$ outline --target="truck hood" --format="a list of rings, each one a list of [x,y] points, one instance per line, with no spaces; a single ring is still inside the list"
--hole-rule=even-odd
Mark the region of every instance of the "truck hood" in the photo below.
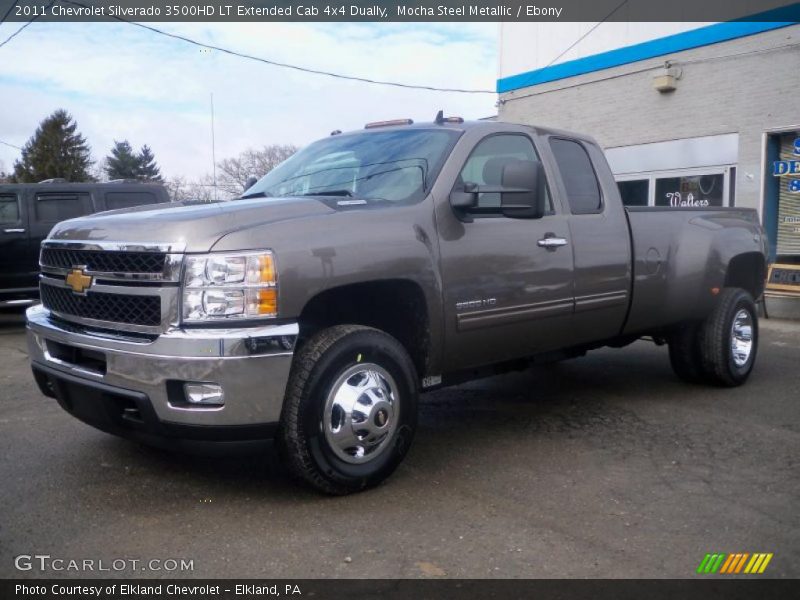
[[[143,206],[100,213],[59,223],[51,232],[48,239],[55,240],[103,241],[115,242],[184,244],[187,252],[207,252],[222,237],[235,231],[286,220],[329,214],[337,211],[316,198],[259,198],[253,199],[209,203],[187,202]]]

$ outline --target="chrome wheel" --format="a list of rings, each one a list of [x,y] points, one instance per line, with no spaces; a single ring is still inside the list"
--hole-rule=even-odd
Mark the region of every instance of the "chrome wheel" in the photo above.
[[[740,368],[746,365],[751,355],[753,347],[753,318],[749,311],[741,308],[736,314],[733,320],[731,331],[731,354],[735,365]]]
[[[371,362],[352,366],[343,372],[334,383],[326,400],[322,425],[327,443],[339,459],[352,464],[361,464],[376,458],[389,446],[396,430],[399,414],[399,393],[395,381],[385,369]]]

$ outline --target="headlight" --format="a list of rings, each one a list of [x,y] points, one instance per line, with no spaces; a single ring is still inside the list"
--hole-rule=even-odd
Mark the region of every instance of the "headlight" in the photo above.
[[[200,322],[214,320],[271,318],[277,316],[277,278],[273,254],[268,251],[242,253],[226,253],[186,256],[182,292],[182,314],[184,322]]]

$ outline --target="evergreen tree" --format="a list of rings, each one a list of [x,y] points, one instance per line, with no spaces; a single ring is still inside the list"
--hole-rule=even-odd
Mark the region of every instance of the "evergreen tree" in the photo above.
[[[77,124],[66,110],[60,109],[42,121],[34,134],[23,147],[20,160],[15,161],[13,177],[15,181],[24,183],[53,178],[62,178],[74,182],[92,181],[92,178],[88,170],[92,163],[90,156],[90,149],[84,137],[77,132]]]
[[[160,173],[160,170],[155,160],[155,158],[150,148],[145,143],[142,147],[137,157],[139,164],[138,178],[143,181],[158,182],[162,182],[163,180]]]
[[[110,180],[119,179],[138,179],[140,163],[139,158],[134,154],[130,143],[126,140],[119,142],[115,141],[110,154],[106,159],[105,170]]]

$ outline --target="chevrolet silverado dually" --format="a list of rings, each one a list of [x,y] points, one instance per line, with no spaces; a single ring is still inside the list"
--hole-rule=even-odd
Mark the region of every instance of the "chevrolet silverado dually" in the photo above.
[[[672,368],[684,380],[732,387],[745,382],[754,366],[758,341],[757,299],[763,292],[766,268],[766,240],[755,211],[736,208],[625,208],[601,148],[591,137],[547,128],[497,122],[468,122],[439,114],[434,122],[416,125],[407,120],[374,123],[359,131],[333,134],[300,150],[232,201],[149,206],[107,212],[59,223],[41,245],[41,305],[27,310],[30,357],[38,386],[72,415],[107,432],[158,445],[188,449],[204,442],[226,445],[274,439],[290,472],[322,491],[338,495],[371,487],[386,478],[407,454],[415,432],[419,392],[532,364],[576,357],[601,346],[621,347],[643,337],[668,345]]]

